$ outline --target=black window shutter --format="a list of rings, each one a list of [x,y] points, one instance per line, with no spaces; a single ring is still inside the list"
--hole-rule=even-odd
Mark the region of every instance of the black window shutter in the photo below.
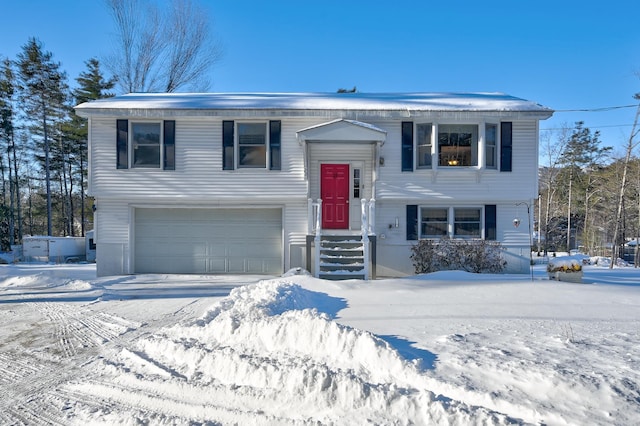
[[[497,240],[497,214],[496,205],[485,205],[485,240]]]
[[[402,172],[407,171],[412,172],[414,169],[413,151],[414,141],[414,137],[413,122],[401,122],[401,139],[402,161]]]
[[[270,136],[269,134],[270,170],[281,170],[281,121],[277,120],[269,121],[269,128]]]
[[[128,120],[117,120],[116,152],[117,160],[117,169],[128,169]]]
[[[234,170],[234,121],[223,121],[223,131],[222,140],[223,150],[222,154],[223,160],[223,170]]]
[[[502,122],[501,125],[500,145],[501,153],[500,172],[512,172],[512,122]]]
[[[406,240],[418,240],[418,205],[406,205]]]
[[[164,139],[163,150],[164,148],[164,161],[163,170],[175,170],[175,120],[167,120],[163,122],[164,127],[163,131]]]

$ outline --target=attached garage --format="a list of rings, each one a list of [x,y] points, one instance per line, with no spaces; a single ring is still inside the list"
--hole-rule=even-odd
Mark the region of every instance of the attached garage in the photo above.
[[[283,255],[282,210],[278,208],[260,209],[214,209],[192,208],[136,208],[134,212],[134,273],[167,273],[190,274],[229,273],[281,274],[283,270]]]

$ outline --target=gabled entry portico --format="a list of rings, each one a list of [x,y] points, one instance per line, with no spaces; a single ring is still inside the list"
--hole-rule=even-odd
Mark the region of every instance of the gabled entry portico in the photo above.
[[[308,182],[308,197],[315,201],[321,199],[331,207],[325,207],[328,216],[322,225],[323,229],[342,229],[358,231],[360,227],[360,199],[375,199],[375,188],[378,175],[379,159],[379,151],[386,139],[386,131],[366,123],[353,120],[339,119],[297,131],[297,139],[304,149],[305,178]],[[338,217],[333,215],[343,215]]]
[[[375,184],[378,176],[379,150],[386,140],[386,132],[369,124],[352,120],[339,119],[297,131],[298,141],[303,144],[305,156],[305,176],[309,184],[308,191],[309,207],[307,247],[307,269],[315,271],[314,275],[326,278],[370,278],[370,264],[376,265],[370,254],[370,239],[375,241],[374,228]],[[311,257],[315,262],[311,268]]]

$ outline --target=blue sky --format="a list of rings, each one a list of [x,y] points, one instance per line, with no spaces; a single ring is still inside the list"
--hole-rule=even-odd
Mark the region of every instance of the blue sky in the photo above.
[[[620,151],[628,139],[636,108],[619,108],[607,111],[575,111],[634,105],[632,94],[640,92],[640,27],[637,23],[640,10],[640,0],[617,0],[606,2],[565,0],[526,2],[501,1],[357,0],[290,1],[202,0],[211,17],[217,38],[224,50],[224,57],[211,74],[211,91],[297,91],[330,92],[355,86],[362,92],[503,92],[540,103],[558,111],[553,118],[541,123],[541,129],[552,129],[581,120],[592,130],[600,130],[603,144],[614,146]],[[0,29],[0,56],[14,58],[31,35],[38,38],[67,72],[71,81],[85,68],[84,61],[92,57],[102,58],[111,51],[113,26],[102,0],[0,0],[2,13]]]

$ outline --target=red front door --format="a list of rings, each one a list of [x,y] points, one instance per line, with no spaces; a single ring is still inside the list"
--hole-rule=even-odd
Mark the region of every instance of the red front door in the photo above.
[[[327,229],[348,229],[349,225],[349,164],[321,164],[321,188],[322,210],[322,228]]]

